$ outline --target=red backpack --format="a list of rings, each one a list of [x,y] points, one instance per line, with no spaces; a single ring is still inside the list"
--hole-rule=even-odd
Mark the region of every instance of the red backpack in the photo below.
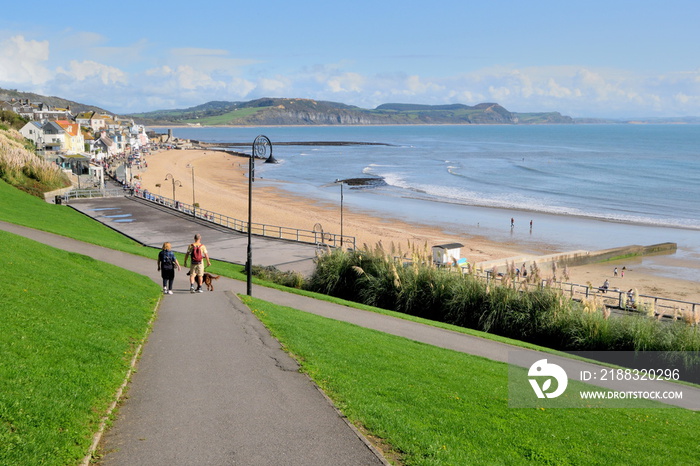
[[[192,262],[202,262],[203,256],[201,249],[202,245],[198,245],[192,244],[192,249],[191,254]]]

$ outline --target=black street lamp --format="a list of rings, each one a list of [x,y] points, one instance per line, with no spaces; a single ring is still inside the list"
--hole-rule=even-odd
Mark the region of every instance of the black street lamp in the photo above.
[[[343,190],[344,180],[336,179],[335,183],[340,183],[341,188],[340,193],[340,238],[341,250],[343,247],[344,238],[343,229]]]
[[[193,207],[193,216],[196,216],[196,210],[195,189],[195,167],[191,164],[187,164],[186,168],[191,168],[192,172],[192,193],[193,199],[192,203]]]
[[[176,186],[181,188],[182,184],[180,180],[175,180],[173,175],[169,173],[167,173],[165,179],[166,181],[170,180],[172,181],[173,197],[173,201],[175,201],[175,190]]]
[[[247,295],[252,297],[252,184],[254,181],[254,163],[255,157],[264,158],[269,149],[269,156],[266,160],[266,163],[274,163],[276,162],[272,154],[272,143],[265,135],[260,135],[255,138],[252,147],[252,152],[249,161],[249,179],[248,202],[248,233],[247,256],[246,264],[247,278]]]

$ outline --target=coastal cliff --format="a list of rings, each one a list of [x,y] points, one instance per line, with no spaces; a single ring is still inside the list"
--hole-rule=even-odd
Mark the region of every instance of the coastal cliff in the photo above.
[[[539,113],[513,113],[496,103],[483,103],[473,106],[460,104],[442,105],[384,104],[372,109],[365,109],[340,103],[307,99],[264,98],[246,102],[232,102],[214,101],[198,106],[186,109],[158,111],[128,115],[135,119],[148,125],[182,124],[223,125],[352,125],[419,124],[539,124],[574,123],[573,119],[557,112]]]

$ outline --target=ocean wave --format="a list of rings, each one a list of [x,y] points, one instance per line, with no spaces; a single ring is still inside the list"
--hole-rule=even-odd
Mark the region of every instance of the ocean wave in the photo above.
[[[700,221],[691,219],[684,219],[664,217],[654,217],[638,213],[619,211],[614,212],[580,208],[571,206],[554,205],[541,199],[525,196],[519,193],[507,194],[487,195],[483,193],[445,186],[425,184],[412,184],[404,177],[395,173],[382,175],[386,183],[397,190],[396,195],[401,197],[425,200],[447,204],[521,211],[583,218],[634,224],[700,230]]]

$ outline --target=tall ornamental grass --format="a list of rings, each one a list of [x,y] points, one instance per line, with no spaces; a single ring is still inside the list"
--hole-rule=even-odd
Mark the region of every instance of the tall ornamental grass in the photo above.
[[[567,297],[560,289],[550,285],[533,289],[523,283],[541,283],[541,272],[536,267],[531,270],[526,280],[516,281],[512,273],[506,273],[504,280],[487,282],[475,276],[446,268],[435,267],[427,250],[410,247],[406,252],[393,248],[388,252],[380,245],[370,249],[352,251],[330,250],[317,257],[317,268],[306,285],[310,290],[394,311],[483,331],[566,351],[618,350],[623,351],[700,351],[700,326],[691,319],[683,319],[672,322],[661,322],[643,315],[634,315],[613,317],[603,303],[593,299],[577,302]]]
[[[25,148],[23,137],[17,130],[0,130],[0,178],[10,184],[31,194],[39,196],[44,192],[68,186],[70,182],[66,176],[57,165],[41,158]]]

